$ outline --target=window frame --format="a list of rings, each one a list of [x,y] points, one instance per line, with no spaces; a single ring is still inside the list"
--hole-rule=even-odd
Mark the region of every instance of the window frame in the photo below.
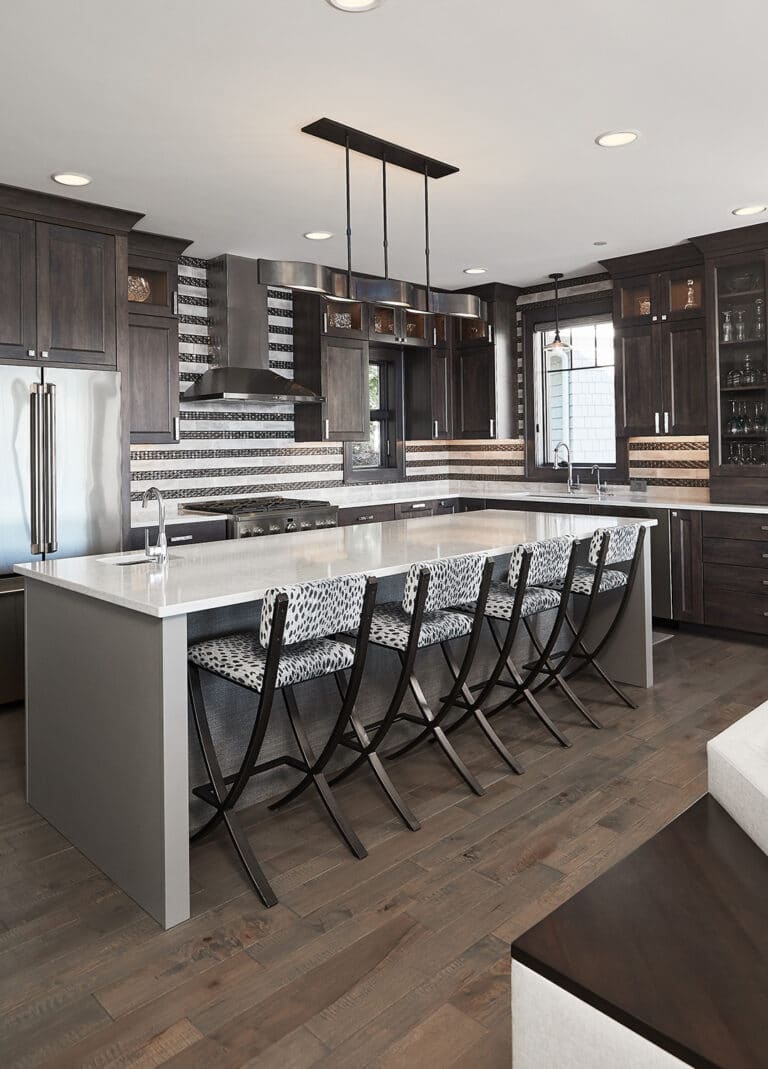
[[[521,307],[521,318],[523,349],[523,372],[525,403],[524,417],[525,439],[526,481],[567,482],[567,467],[555,469],[552,462],[538,463],[536,455],[536,421],[537,357],[534,335],[536,329],[554,320],[554,301]],[[596,295],[593,299],[583,298],[573,302],[561,299],[559,308],[561,327],[573,319],[601,316],[612,320],[612,293],[608,291]],[[614,465],[600,465],[601,478],[617,482],[627,482],[628,470],[626,439],[619,435],[618,408],[614,391],[614,408],[616,415],[616,461]],[[572,466],[583,484],[594,484],[596,480],[590,471],[592,463],[581,465],[577,456]],[[614,362],[614,385],[618,388],[616,367]]]
[[[394,451],[390,450],[390,467],[353,468],[353,460],[355,442],[345,442],[343,452],[343,480],[345,484],[372,484],[397,481],[404,479],[405,463],[405,452],[403,439],[404,423],[403,360],[402,350],[394,350],[382,347],[371,347],[369,354],[369,365],[386,365],[388,370],[386,388],[389,403],[388,410],[394,410],[394,425],[390,430],[389,440]]]

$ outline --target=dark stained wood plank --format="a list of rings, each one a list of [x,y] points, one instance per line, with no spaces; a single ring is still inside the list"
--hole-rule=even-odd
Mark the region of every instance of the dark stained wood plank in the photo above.
[[[251,893],[224,837],[217,836],[192,851],[193,920],[166,934],[25,805],[23,794],[23,717],[20,707],[0,714],[0,1034],[4,1068],[99,1069],[114,1065],[182,1069],[354,1069],[374,1065],[416,1064],[448,1054],[445,1066],[509,1065],[508,944],[661,829],[707,789],[703,763],[705,741],[763,700],[768,650],[758,645],[682,632],[656,650],[657,684],[651,692],[636,691],[637,711],[611,704],[603,687],[586,677],[576,685],[606,725],[597,732],[550,692],[544,697],[548,708],[573,739],[572,749],[561,749],[522,709],[495,721],[500,734],[527,767],[523,777],[509,776],[485,742],[468,729],[456,735],[457,745],[487,788],[483,798],[470,795],[429,746],[391,765],[392,776],[424,823],[415,835],[402,827],[367,774],[351,778],[338,791],[371,853],[360,863],[341,847],[320,806],[311,798],[275,815],[259,804],[243,812],[244,823],[281,896],[280,907],[265,911]]]

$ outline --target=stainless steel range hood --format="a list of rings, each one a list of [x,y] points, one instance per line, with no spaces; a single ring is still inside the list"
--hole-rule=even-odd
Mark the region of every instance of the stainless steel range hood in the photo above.
[[[213,352],[216,366],[209,369],[182,396],[182,401],[207,402],[233,401],[257,404],[299,403],[317,403],[325,400],[313,391],[269,368],[269,336],[267,298],[267,287],[258,283],[258,262],[244,257],[225,255],[212,262],[208,271],[209,282],[208,299]]]

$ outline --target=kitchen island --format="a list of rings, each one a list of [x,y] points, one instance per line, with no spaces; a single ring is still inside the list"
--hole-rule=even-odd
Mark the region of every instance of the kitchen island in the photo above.
[[[392,600],[402,589],[402,578],[413,562],[480,551],[495,557],[501,570],[513,548],[522,543],[569,534],[586,544],[596,528],[624,525],[629,519],[485,510],[471,513],[189,546],[172,550],[164,566],[142,561],[140,553],[58,560],[16,566],[26,582],[27,689],[27,794],[29,803],[166,928],[189,917],[189,758],[186,672],[188,643],[202,636],[257,626],[260,601],[268,588],[361,572],[380,577],[380,600]],[[628,609],[602,660],[619,681],[643,687],[653,686],[648,538]]]

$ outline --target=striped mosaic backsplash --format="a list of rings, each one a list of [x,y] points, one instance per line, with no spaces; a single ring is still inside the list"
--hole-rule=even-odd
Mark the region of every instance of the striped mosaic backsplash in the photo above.
[[[708,488],[709,484],[709,444],[707,436],[665,437],[652,436],[632,438],[628,441],[629,471],[630,478],[641,478],[655,486]]]
[[[293,406],[257,406],[232,403],[214,406],[181,402],[180,442],[166,445],[136,445],[131,448],[131,500],[138,501],[149,484],[158,486],[167,498],[180,503],[231,497],[298,491],[310,493],[343,486],[343,446],[334,443],[296,444],[293,435]],[[428,442],[406,443],[406,481],[421,482],[453,477],[504,481],[523,477],[522,442]],[[216,364],[217,356],[208,313],[208,282],[205,260],[182,256],[179,269],[180,382],[182,392],[208,368]],[[292,299],[288,291],[268,291],[270,369],[289,378],[293,375]]]

